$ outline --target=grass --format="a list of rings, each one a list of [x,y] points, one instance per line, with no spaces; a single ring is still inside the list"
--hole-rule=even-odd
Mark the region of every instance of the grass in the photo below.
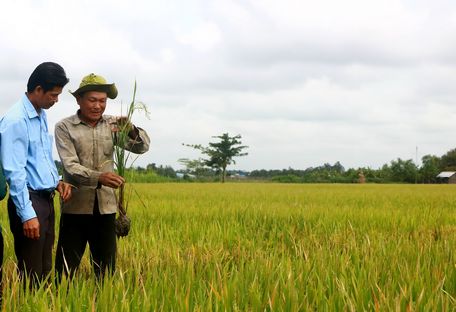
[[[456,304],[456,189],[449,185],[298,185],[241,183],[211,184],[162,183],[133,185],[142,197],[132,196],[129,211],[132,221],[132,229],[129,236],[119,241],[117,272],[100,285],[96,284],[86,255],[76,279],[70,283],[64,280],[60,286],[50,284],[33,293],[23,291],[15,271],[12,238],[8,228],[5,201],[1,202],[0,216],[5,236],[5,287],[3,311],[140,311],[163,310],[186,311],[264,311],[337,310],[358,311],[455,311]]]

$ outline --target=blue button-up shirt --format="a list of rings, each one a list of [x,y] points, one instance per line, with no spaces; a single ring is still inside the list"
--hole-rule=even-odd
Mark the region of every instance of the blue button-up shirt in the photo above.
[[[28,187],[34,190],[55,189],[59,181],[58,173],[52,155],[52,136],[49,134],[46,113],[42,108],[38,113],[25,94],[6,114],[0,121],[0,155],[5,176],[10,188],[10,195],[16,207],[18,216],[24,222],[37,216],[30,201]]]

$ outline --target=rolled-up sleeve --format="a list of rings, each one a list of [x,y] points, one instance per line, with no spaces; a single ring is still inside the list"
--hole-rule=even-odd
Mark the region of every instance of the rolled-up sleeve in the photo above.
[[[78,184],[94,188],[96,188],[98,184],[99,177],[102,172],[91,169],[81,165],[77,152],[71,138],[69,129],[68,129],[66,124],[60,121],[55,128],[55,132],[56,146],[65,171],[75,180]]]
[[[0,151],[4,173],[10,189],[10,195],[16,207],[17,213],[21,220],[24,222],[36,217],[36,214],[31,203],[27,186],[27,176],[26,169],[28,150],[28,136],[26,123],[22,120],[3,120],[0,132],[1,138]]]
[[[143,128],[136,127],[139,133],[137,138],[135,139],[129,139],[126,146],[125,145],[125,149],[132,152],[133,153],[138,154],[142,154],[148,151],[149,149],[150,143],[150,139],[148,135],[145,130],[141,129]]]

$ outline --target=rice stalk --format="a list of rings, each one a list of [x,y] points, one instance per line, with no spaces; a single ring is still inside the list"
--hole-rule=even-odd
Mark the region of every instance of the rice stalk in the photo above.
[[[114,145],[114,163],[118,174],[126,180],[118,189],[117,200],[119,215],[117,222],[129,229],[130,220],[126,217],[129,200],[131,196],[131,189],[127,197],[126,194],[126,181],[127,183],[126,175],[127,169],[132,166],[137,157],[129,164],[131,152],[125,148],[132,139],[130,138],[129,134],[133,127],[131,121],[135,111],[142,110],[148,118],[149,113],[145,104],[141,102],[136,101],[137,84],[135,80],[132,99],[127,108],[127,112],[124,117],[121,112],[120,120],[118,117],[116,124],[116,131],[111,132]],[[118,122],[123,118],[124,122]],[[124,236],[127,234],[123,235],[118,233],[119,236]],[[135,140],[132,145],[138,142]],[[125,231],[128,235],[128,230]]]

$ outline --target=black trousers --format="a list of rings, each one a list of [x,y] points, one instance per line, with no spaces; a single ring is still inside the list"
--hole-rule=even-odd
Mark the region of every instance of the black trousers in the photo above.
[[[60,230],[57,248],[55,267],[58,281],[63,274],[68,274],[71,278],[79,265],[88,242],[91,254],[91,260],[95,273],[98,278],[102,277],[107,270],[111,273],[115,270],[116,250],[115,218],[116,214],[110,214],[100,215],[98,207],[97,200],[95,200],[94,215],[62,214],[60,221]]]
[[[52,250],[55,238],[55,218],[53,198],[53,194],[47,195],[30,192],[30,199],[40,224],[40,237],[37,241],[24,236],[23,229],[23,223],[17,214],[16,207],[10,196],[7,203],[10,227],[14,240],[14,248],[20,275],[25,274],[30,277],[35,281],[39,281],[44,280],[51,271],[52,265]]]
[[[4,248],[4,241],[1,225],[0,228],[0,308],[2,304],[3,290],[3,269],[2,271],[3,266]]]

